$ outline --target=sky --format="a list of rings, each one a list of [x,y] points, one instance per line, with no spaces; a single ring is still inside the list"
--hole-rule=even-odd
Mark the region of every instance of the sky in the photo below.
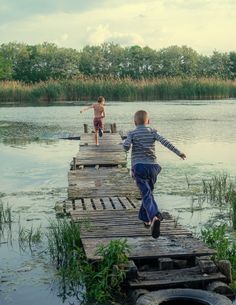
[[[171,45],[187,45],[202,54],[210,54],[215,50],[222,52],[236,51],[235,31],[236,27],[236,0],[83,0],[0,0],[0,43],[6,43],[12,41],[23,42],[29,44],[36,44],[44,42],[53,42],[60,46],[81,49],[86,45],[96,45],[106,42],[112,42],[127,46],[133,45],[148,46],[155,49],[165,48]]]

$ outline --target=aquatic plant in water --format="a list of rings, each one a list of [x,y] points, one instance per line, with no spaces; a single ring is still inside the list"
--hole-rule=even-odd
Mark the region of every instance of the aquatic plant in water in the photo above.
[[[42,241],[42,236],[43,236],[41,228],[41,226],[34,228],[32,225],[30,229],[29,229],[19,226],[18,237],[18,241],[21,248],[23,249],[28,245],[30,249],[31,249],[33,245],[38,243]]]
[[[0,200],[0,224],[11,223],[12,221],[12,214],[11,207],[8,206],[8,204],[6,208],[3,203]]]
[[[233,193],[235,187],[228,174],[224,173],[213,177],[209,180],[204,179],[202,180],[203,192],[206,196],[208,201],[215,203],[221,206],[231,201]]]
[[[229,205],[231,217],[232,219],[233,228],[236,229],[236,187],[234,183],[233,183],[228,175],[224,173],[220,175],[212,177],[210,180],[202,180],[203,188],[203,192],[209,202],[219,205],[220,207],[227,204]]]
[[[73,286],[77,285],[86,286],[86,298],[92,299],[101,302],[105,301],[112,298],[113,292],[119,290],[120,284],[125,279],[125,268],[121,267],[127,263],[128,259],[127,255],[128,249],[126,240],[116,240],[112,241],[106,246],[100,245],[97,250],[97,255],[101,257],[101,260],[96,263],[92,264],[87,261],[82,245],[80,235],[80,223],[70,222],[65,219],[59,219],[50,223],[49,231],[47,235],[49,252],[52,259],[56,264],[58,270],[58,274],[63,281],[65,290],[68,285],[68,291]],[[114,270],[114,266],[118,266],[115,273]]]

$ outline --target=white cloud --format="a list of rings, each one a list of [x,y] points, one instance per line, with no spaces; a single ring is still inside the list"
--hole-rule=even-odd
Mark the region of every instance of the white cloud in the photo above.
[[[89,10],[76,11],[72,13],[68,12],[53,13],[46,15],[40,15],[16,21],[5,23],[0,27],[0,32],[1,42],[16,41],[22,41],[33,44],[45,41],[54,42],[61,46],[70,47],[81,49],[85,44],[99,44],[107,41],[111,41],[119,43],[123,45],[130,45],[134,44],[145,45],[158,49],[172,45],[187,45],[195,49],[200,52],[209,53],[216,49],[222,51],[236,50],[236,41],[233,39],[236,26],[236,13],[234,0],[193,0],[189,1],[183,0],[137,0],[117,1],[113,0],[111,3],[107,1],[107,6],[99,7],[89,7]]]
[[[111,33],[108,25],[101,25],[101,24],[96,27],[90,27],[88,33],[88,43],[94,45],[98,45],[104,42],[110,37]]]
[[[88,43],[92,45],[97,45],[101,44],[105,42],[111,42],[118,43],[124,46],[133,44],[137,44],[142,46],[144,43],[143,38],[139,35],[135,33],[129,32],[115,32],[111,30],[109,25],[99,25],[96,27],[90,27],[87,29],[88,33]]]

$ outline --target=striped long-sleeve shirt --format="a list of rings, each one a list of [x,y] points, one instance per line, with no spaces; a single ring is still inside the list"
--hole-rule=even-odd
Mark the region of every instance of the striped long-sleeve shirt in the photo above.
[[[138,125],[135,130],[129,132],[126,139],[123,144],[125,150],[128,151],[132,145],[131,160],[131,165],[133,166],[138,163],[151,164],[156,164],[155,142],[157,141],[179,156],[180,156],[181,152],[173,145],[169,141],[159,134],[156,130],[145,125]]]

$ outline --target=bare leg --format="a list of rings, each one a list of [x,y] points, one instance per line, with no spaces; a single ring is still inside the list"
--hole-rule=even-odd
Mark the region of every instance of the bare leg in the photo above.
[[[97,146],[99,145],[98,138],[98,131],[95,131],[95,142]]]

